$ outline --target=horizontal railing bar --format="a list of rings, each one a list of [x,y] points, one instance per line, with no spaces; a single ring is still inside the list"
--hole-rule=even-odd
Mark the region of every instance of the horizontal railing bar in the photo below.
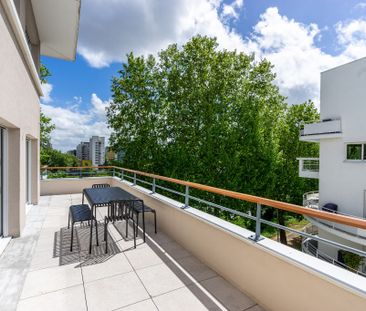
[[[138,181],[145,184],[150,185],[151,185],[153,184],[149,182],[138,178],[136,178],[136,181]]]
[[[299,231],[295,229],[278,224],[264,219],[261,219],[261,223],[283,230],[298,234],[299,235],[307,237],[317,241],[325,243],[342,249],[350,252],[355,253],[363,257],[366,257],[366,252],[341,244],[338,243],[330,240],[324,239],[314,235],[309,234],[305,232]]]
[[[156,184],[155,187],[157,188],[161,188],[159,189],[165,190],[172,193],[183,196],[185,196],[185,194],[181,192],[168,188]]]
[[[66,166],[68,167],[42,167],[39,169],[44,170],[52,170],[69,169],[103,169],[112,169],[117,167],[111,166],[74,166],[76,167],[70,166]]]
[[[312,209],[293,204],[251,195],[241,193],[229,190],[222,189],[211,186],[203,185],[198,183],[190,182],[168,177],[158,175],[120,167],[112,166],[93,167],[95,168],[113,168],[140,175],[165,181],[170,182],[204,191],[221,195],[232,198],[268,206],[287,211],[308,216],[327,220],[362,229],[366,229],[366,220],[353,218],[348,216],[340,215]],[[60,169],[61,167],[48,168],[42,168],[47,170],[54,169]],[[94,168],[92,167],[77,167],[80,168]]]
[[[191,199],[197,201],[201,203],[207,204],[207,205],[215,207],[225,211],[227,211],[233,214],[247,218],[252,220],[256,220],[256,217],[250,215],[246,213],[234,210],[223,206],[209,201],[191,196],[188,197]]]

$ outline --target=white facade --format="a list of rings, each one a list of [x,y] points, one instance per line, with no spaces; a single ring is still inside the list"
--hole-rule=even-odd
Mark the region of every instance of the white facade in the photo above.
[[[103,165],[105,162],[105,137],[93,136],[90,138],[89,147],[89,160],[91,160],[93,166]]]
[[[75,55],[79,21],[80,1],[71,0],[59,1],[35,0],[0,0],[0,164],[0,237],[20,236],[24,227],[27,204],[37,204],[39,196],[40,105],[38,96],[42,96],[41,83],[39,77],[40,55],[54,56],[63,59],[73,59]],[[51,16],[58,15],[57,19]],[[54,54],[50,54],[51,49]]]
[[[328,203],[336,203],[338,213],[350,215],[366,219],[366,114],[366,57],[321,73],[321,88],[320,117],[322,121],[316,124],[306,125],[299,138],[304,141],[320,142],[319,175],[319,209]],[[366,250],[366,231],[333,224],[323,225],[315,220],[311,220],[319,227],[319,235],[336,241],[340,239],[347,241],[349,246],[360,249]],[[335,256],[335,251],[328,250],[324,247],[324,251]]]

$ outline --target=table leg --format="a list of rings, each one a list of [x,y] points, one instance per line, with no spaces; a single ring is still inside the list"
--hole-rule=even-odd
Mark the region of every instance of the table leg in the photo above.
[[[84,192],[83,190],[82,197],[82,204],[84,204]]]
[[[89,250],[89,254],[91,254],[92,248],[92,241],[93,225],[93,218],[90,222],[90,241]],[[92,206],[91,209],[92,215],[92,219],[94,215],[94,206]]]
[[[142,204],[143,210],[142,208],[142,213],[143,229],[143,239],[144,243],[146,241],[145,232],[145,215],[144,204]]]

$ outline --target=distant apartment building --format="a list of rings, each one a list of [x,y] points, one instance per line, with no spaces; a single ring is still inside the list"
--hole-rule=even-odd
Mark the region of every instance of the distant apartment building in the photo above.
[[[92,163],[93,166],[103,165],[105,162],[105,137],[93,136],[90,138],[89,145],[89,159]]]
[[[81,142],[76,148],[76,156],[80,161],[89,160],[89,142]]]
[[[39,97],[43,95],[39,76],[40,68],[40,55],[54,57],[66,60],[75,60],[79,23],[80,1],[75,0],[69,1],[0,0],[0,245],[3,237],[15,237],[21,235],[25,222],[26,204],[38,204],[40,189],[39,175],[40,125],[40,106]]]

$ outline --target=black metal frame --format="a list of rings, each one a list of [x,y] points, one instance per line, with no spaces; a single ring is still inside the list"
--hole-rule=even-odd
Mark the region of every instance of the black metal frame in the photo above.
[[[153,213],[154,217],[154,229],[155,235],[157,232],[157,228],[156,215],[156,211],[153,209],[145,205],[143,201],[141,201],[143,206],[142,208],[139,208],[139,206],[135,204],[133,210],[133,214],[137,215],[136,216],[136,236],[138,236],[139,217],[140,213],[142,213],[143,210],[145,212],[143,213],[149,212]]]
[[[98,226],[97,219],[93,216],[92,211],[87,204],[80,204],[78,205],[72,205],[69,207],[68,224],[68,229],[70,229],[70,221],[71,223],[71,237],[70,252],[72,252],[73,246],[74,224],[77,222],[83,223],[84,221],[88,221],[88,224],[90,221],[90,227],[93,221],[95,222],[96,230],[96,238],[97,246],[99,246],[98,233]],[[80,217],[75,220],[75,215],[73,214],[78,214],[81,218]],[[88,215],[85,213],[87,208],[89,211]],[[90,238],[92,239],[92,235]]]
[[[107,187],[113,190],[113,188],[117,188],[123,191],[127,194],[128,194],[128,199],[122,197],[117,199],[105,201],[97,203],[94,203],[90,196],[88,194],[87,190],[92,190],[89,188],[83,189],[82,198],[82,204],[84,204],[84,197],[86,197],[91,207],[92,215],[96,217],[96,208],[98,207],[107,206],[109,205],[111,201],[132,201],[130,202],[138,201],[143,203],[143,201],[134,196],[128,192],[118,187]],[[143,239],[144,243],[146,241],[145,222],[144,204],[142,204],[143,210],[142,216],[143,226]],[[90,239],[89,250],[89,254],[91,254],[92,246],[93,223],[94,222],[91,222],[90,229]],[[98,188],[93,188],[93,190],[98,191]],[[103,190],[100,187],[99,190]]]
[[[93,189],[100,188],[109,188],[110,186],[111,185],[105,183],[103,184],[93,184],[92,187]]]
[[[108,211],[104,221],[104,233],[105,249],[105,253],[108,253],[108,234],[107,227],[109,222],[121,221],[126,220],[126,239],[128,236],[128,226],[129,220],[132,220],[133,226],[134,249],[136,246],[136,234],[135,236],[136,229],[136,225],[135,221],[133,217],[133,211],[136,201],[124,200],[120,200],[116,201],[111,201],[108,206]]]

